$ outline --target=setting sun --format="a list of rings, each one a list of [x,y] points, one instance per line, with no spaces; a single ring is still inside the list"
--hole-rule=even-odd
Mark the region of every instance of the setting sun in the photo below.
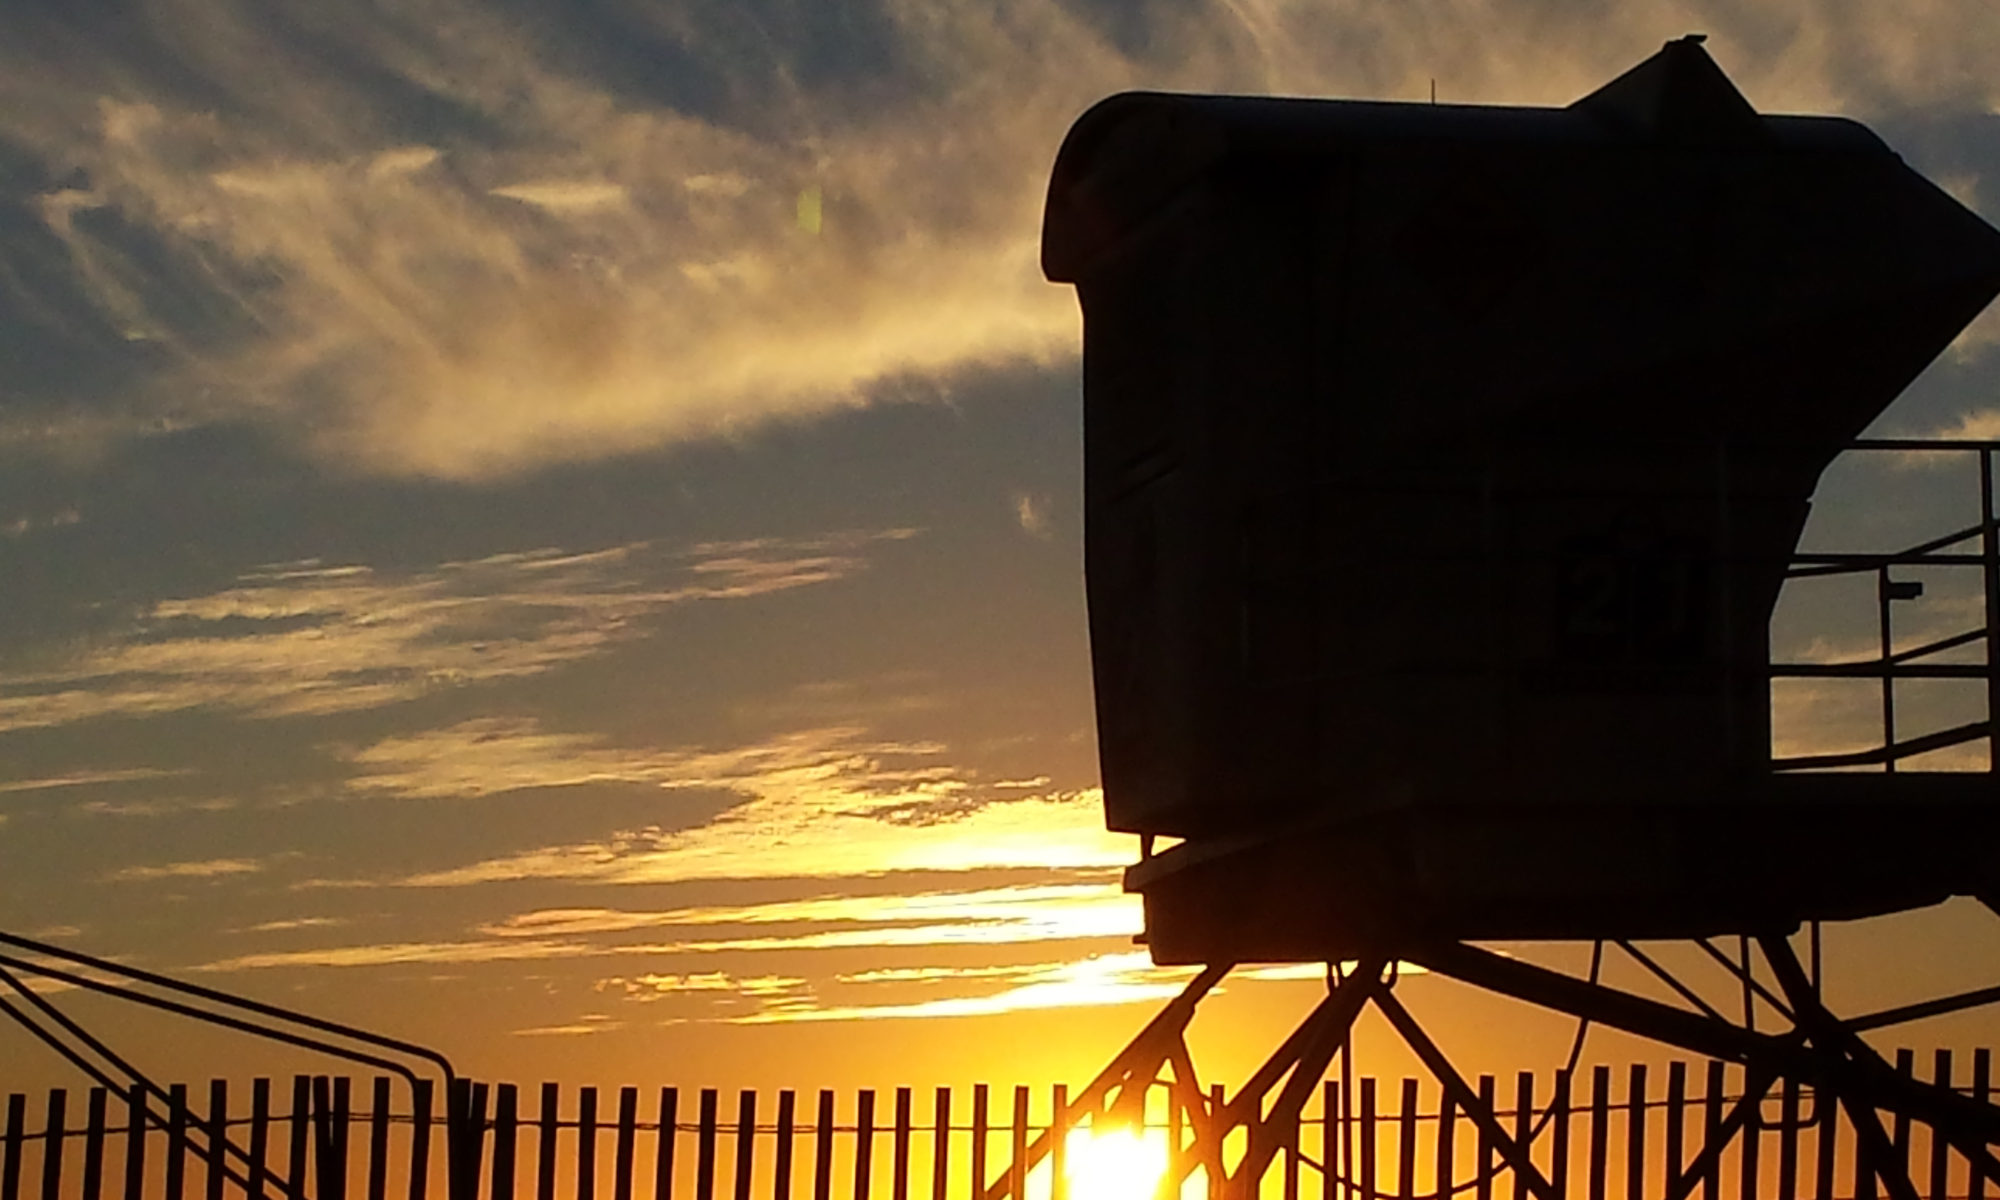
[[[1167,1146],[1159,1130],[1137,1130],[1123,1127],[1093,1132],[1082,1128],[1071,1130],[1066,1140],[1066,1173],[1072,1200],[1152,1200],[1167,1166]]]

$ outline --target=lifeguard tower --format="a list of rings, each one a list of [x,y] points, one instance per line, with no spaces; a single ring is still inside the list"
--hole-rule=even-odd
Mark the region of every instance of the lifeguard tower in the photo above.
[[[1999,1184],[2000,1110],[1895,1074],[1821,998],[1790,937],[1820,921],[1897,912],[1963,894],[2000,902],[2000,776],[1896,769],[1900,760],[1958,742],[1993,741],[2000,592],[1990,447],[1980,448],[1985,508],[1979,524],[1898,556],[1794,558],[1820,474],[2000,290],[2000,236],[1848,119],[1758,115],[1691,36],[1564,109],[1132,93],[1105,99],[1075,123],[1053,167],[1042,250],[1046,274],[1076,287],[1084,318],[1086,567],[1106,822],[1145,845],[1125,884],[1142,897],[1154,961],[1207,968],[1075,1103],[1108,1116],[1169,1075],[1194,1142],[1180,1173],[1206,1165],[1212,1187],[1248,1195],[1364,1006],[1378,1007],[1541,1200],[1559,1194],[1389,990],[1384,976],[1397,960],[1749,1069],[1753,1081],[1801,1080],[1843,1105],[1891,1197],[1916,1194],[1889,1162],[1879,1113],[1926,1122]],[[1787,575],[1844,570],[1877,574],[1883,615],[1913,587],[1890,568],[1914,560],[1972,566],[1985,586],[1985,628],[1865,663],[1795,669],[1882,679],[1942,672],[1986,680],[1987,718],[1857,753],[1773,761],[1769,622]],[[1720,936],[1761,948],[1730,968],[1793,1021],[1790,1031],[1756,1030],[1700,1001],[1671,1005],[1476,948],[1476,940],[1584,940],[1625,947],[1692,997],[1634,942]],[[1181,1034],[1202,995],[1236,963],[1330,963],[1328,998],[1226,1104],[1201,1094]],[[1983,644],[1985,664],[1923,664],[1930,651]],[[1928,1014],[1995,1000],[1991,990],[1921,1005]],[[1240,1161],[1223,1161],[1223,1138],[1250,1129]],[[1749,1109],[1710,1136],[1718,1155]]]

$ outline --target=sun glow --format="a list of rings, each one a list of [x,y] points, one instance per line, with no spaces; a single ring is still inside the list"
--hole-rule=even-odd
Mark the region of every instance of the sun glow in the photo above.
[[[1071,1131],[1065,1141],[1067,1179],[1072,1200],[1153,1200],[1167,1165],[1167,1147],[1160,1131],[1120,1128],[1098,1131],[1080,1128]]]

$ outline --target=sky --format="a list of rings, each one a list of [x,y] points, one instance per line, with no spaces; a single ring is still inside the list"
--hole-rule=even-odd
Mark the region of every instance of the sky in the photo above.
[[[1138,851],[1100,822],[1081,574],[1079,320],[1072,292],[1042,280],[1036,259],[1047,172],[1067,125],[1099,96],[1134,87],[1471,102],[1562,105],[1694,30],[1760,110],[1853,115],[1975,211],[2000,219],[2000,18],[1985,0],[1701,2],[1149,0],[380,0],[21,0],[0,10],[0,927],[435,1044],[481,1076],[645,1083],[921,1082],[1087,1076],[1189,973],[1150,968],[1117,873]],[[1883,550],[1962,518],[1970,476],[1923,458],[1831,471],[1808,541]],[[2000,435],[2000,318],[1988,314],[1875,427],[1878,433]],[[1914,988],[1979,976],[1993,918],[1959,905],[1836,933],[1834,943]],[[1410,979],[1475,1057],[1526,1067],[1558,1056],[1569,1030]],[[1866,745],[1872,694],[1815,686],[1774,696],[1780,754]],[[1240,1059],[1313,1000],[1315,967],[1232,981],[1215,1053]],[[1776,624],[1780,653],[1825,659],[1868,651],[1867,601],[1792,604]],[[211,1073],[210,1044],[108,1012],[172,1075]],[[1964,694],[1911,691],[1907,733],[1958,722]],[[1940,581],[1908,636],[1963,621],[1965,595]],[[31,1082],[59,1073],[1,1030],[0,1051]],[[1985,766],[1977,745],[1932,765]]]

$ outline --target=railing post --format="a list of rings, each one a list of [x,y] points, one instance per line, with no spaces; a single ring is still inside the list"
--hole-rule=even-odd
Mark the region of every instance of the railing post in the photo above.
[[[1896,736],[1894,690],[1893,641],[1891,608],[1892,602],[1889,566],[1885,564],[1878,569],[1878,629],[1882,669],[1881,694],[1880,700],[1886,752],[1884,771],[1893,774],[1897,769],[1895,750]]]
[[[1996,526],[1993,450],[1981,449],[1979,453],[1982,529],[1981,548],[1983,593],[1986,629],[1986,684],[1989,754],[1989,772],[2000,773],[2000,526]],[[1980,1182],[1974,1184],[1975,1192],[1984,1184],[1978,1172],[1971,1172]]]

